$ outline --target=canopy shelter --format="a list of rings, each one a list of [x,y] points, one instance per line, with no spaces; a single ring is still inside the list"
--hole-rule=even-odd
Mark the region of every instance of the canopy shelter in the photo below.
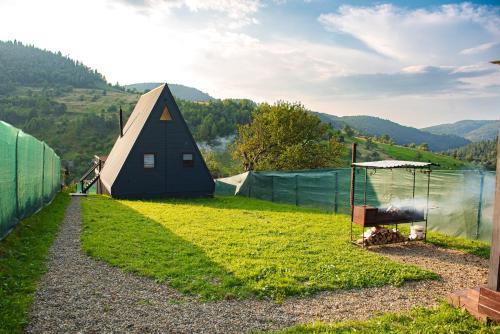
[[[365,162],[355,163],[357,162],[352,163],[352,166],[357,167],[362,167],[374,169],[383,169],[404,168],[417,168],[421,169],[425,168],[429,168],[435,164],[428,162],[402,161],[404,160],[380,160],[382,161]]]
[[[405,161],[399,160],[387,160],[367,162],[356,162],[356,145],[353,144],[351,183],[351,194],[350,198],[351,206],[351,220],[350,239],[353,243],[353,224],[360,225],[363,229],[363,236],[361,241],[363,248],[370,243],[365,238],[365,227],[380,227],[386,225],[395,225],[395,235],[389,235],[384,239],[383,243],[391,243],[411,240],[401,236],[398,230],[398,224],[412,224],[418,222],[425,222],[422,239],[426,240],[429,203],[430,183],[431,169],[435,164],[428,162]],[[413,206],[400,207],[390,206],[386,208],[375,208],[367,205],[367,198],[368,176],[370,170],[374,174],[377,169],[387,170],[398,169],[405,169],[413,175],[412,180],[412,193],[408,195],[413,199]],[[415,207],[416,175],[417,171],[427,174],[426,205],[425,209]],[[364,169],[363,198],[363,204],[357,206],[355,202],[356,186],[355,180],[356,176],[356,169]],[[413,240],[418,240],[421,238],[413,236]]]

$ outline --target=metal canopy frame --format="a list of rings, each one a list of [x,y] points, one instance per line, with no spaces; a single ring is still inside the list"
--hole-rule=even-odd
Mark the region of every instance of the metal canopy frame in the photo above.
[[[430,192],[430,179],[432,171],[432,166],[438,166],[437,164],[431,163],[409,161],[391,160],[376,161],[359,163],[356,162],[356,143],[353,143],[352,152],[352,161],[351,166],[352,170],[351,175],[351,194],[350,198],[351,208],[350,237],[350,242],[356,244],[353,239],[353,220],[354,212],[356,187],[355,180],[357,167],[365,170],[363,192],[363,205],[367,207],[367,194],[368,172],[369,169],[376,171],[378,169],[407,169],[413,174],[412,183],[412,198],[415,199],[416,179],[416,175],[417,171],[427,174],[426,208],[423,220],[410,221],[411,227],[414,222],[425,221],[424,238],[424,242],[426,242],[428,223],[429,204]],[[362,247],[365,248],[364,224],[362,237],[363,239]],[[393,224],[385,224],[388,225],[396,225],[396,231],[398,231],[398,223],[396,222]],[[418,242],[418,239],[413,240]]]

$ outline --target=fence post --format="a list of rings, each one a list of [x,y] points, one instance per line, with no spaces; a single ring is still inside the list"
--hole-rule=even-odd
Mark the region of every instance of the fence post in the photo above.
[[[483,192],[484,190],[484,172],[481,171],[480,174],[480,189],[478,207],[477,219],[476,236],[476,240],[479,239],[480,231],[480,227],[482,211]]]
[[[295,177],[295,192],[296,206],[300,205],[299,204],[298,191],[298,176],[300,175],[296,174]]]

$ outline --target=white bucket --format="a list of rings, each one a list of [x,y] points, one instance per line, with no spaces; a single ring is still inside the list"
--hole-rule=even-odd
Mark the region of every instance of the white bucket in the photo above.
[[[411,240],[422,239],[424,234],[424,230],[425,230],[424,226],[418,225],[414,225],[410,227],[410,235],[409,237]]]

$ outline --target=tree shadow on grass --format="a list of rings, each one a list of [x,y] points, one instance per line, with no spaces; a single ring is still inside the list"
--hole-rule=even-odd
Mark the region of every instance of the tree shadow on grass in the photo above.
[[[82,247],[90,255],[127,271],[154,278],[159,282],[166,282],[175,289],[186,294],[197,296],[203,300],[211,300],[233,298],[244,298],[252,295],[251,290],[245,286],[243,282],[218,264],[211,260],[200,247],[196,246],[175,234],[157,222],[114,200],[103,197],[89,197],[82,205],[84,227],[82,233]]]

